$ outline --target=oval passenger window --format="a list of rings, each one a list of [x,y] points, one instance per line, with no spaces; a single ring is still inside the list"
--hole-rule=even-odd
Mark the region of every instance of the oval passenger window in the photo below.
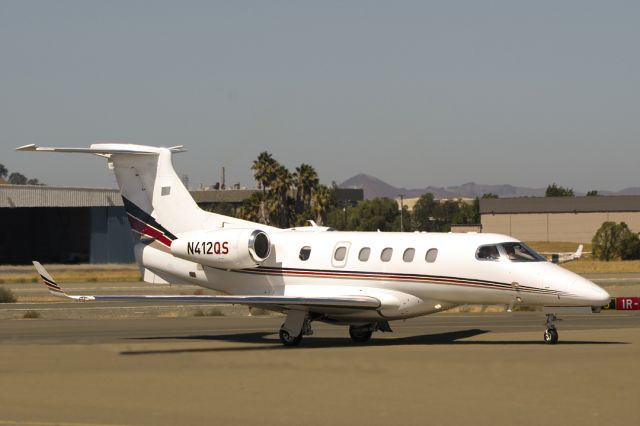
[[[430,249],[429,249],[426,254],[425,259],[427,263],[434,263],[436,260],[438,253],[438,249],[434,248]]]
[[[412,262],[414,258],[415,253],[415,249],[413,248],[407,248],[403,254],[403,258],[404,262]]]
[[[342,261],[345,259],[346,255],[347,248],[343,246],[336,248],[334,255],[334,259],[337,261]]]
[[[388,262],[390,261],[392,256],[393,250],[392,248],[386,248],[382,251],[381,256],[381,260],[384,262]]]
[[[361,262],[365,262],[368,261],[370,255],[370,251],[371,251],[369,247],[365,247],[361,249],[359,253],[358,258]]]

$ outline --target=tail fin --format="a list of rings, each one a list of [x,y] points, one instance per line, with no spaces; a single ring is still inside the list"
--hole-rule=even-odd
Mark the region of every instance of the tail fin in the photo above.
[[[243,221],[206,212],[199,208],[175,172],[172,162],[172,153],[184,152],[183,146],[167,148],[125,144],[93,144],[88,148],[72,148],[40,147],[36,145],[27,145],[16,149],[20,151],[36,151],[74,153],[90,153],[108,158],[109,167],[115,173],[132,229],[137,233],[154,238],[165,245],[170,246],[177,233],[217,226],[223,226],[224,222],[232,224]]]

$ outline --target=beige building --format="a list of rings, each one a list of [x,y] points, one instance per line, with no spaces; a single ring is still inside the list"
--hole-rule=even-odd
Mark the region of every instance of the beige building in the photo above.
[[[525,241],[561,241],[581,243],[589,243],[600,226],[606,221],[625,222],[633,232],[640,232],[640,196],[596,196],[594,197],[544,197],[485,199],[480,199],[480,208],[482,232],[506,234]]]

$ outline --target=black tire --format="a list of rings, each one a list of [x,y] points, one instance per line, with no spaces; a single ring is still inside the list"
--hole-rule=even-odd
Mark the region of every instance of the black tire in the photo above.
[[[282,328],[281,328],[279,332],[279,336],[281,341],[284,346],[295,346],[299,345],[302,339],[302,333],[295,337],[292,337],[289,333],[289,332]]]
[[[350,336],[353,341],[359,343],[363,343],[367,342],[371,339],[373,331],[369,330],[365,328],[361,327],[350,326],[349,331]]]
[[[559,336],[557,330],[554,328],[550,328],[545,331],[544,335],[544,339],[545,343],[550,344],[556,344],[558,341]]]

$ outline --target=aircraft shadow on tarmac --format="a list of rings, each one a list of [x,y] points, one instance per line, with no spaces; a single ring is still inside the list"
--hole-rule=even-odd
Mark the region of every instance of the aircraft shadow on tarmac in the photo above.
[[[305,337],[298,349],[311,349],[345,347],[360,347],[364,348],[373,347],[413,345],[547,345],[541,339],[533,341],[504,340],[462,341],[460,340],[488,333],[490,330],[471,329],[458,331],[396,338],[374,338],[366,343],[355,343],[348,338],[322,337]],[[203,348],[176,348],[152,350],[131,350],[119,352],[123,355],[143,355],[189,353],[268,350],[283,350],[292,349],[281,344],[277,335],[272,332],[252,332],[244,333],[213,335],[178,336],[130,338],[133,340],[184,340],[219,341],[248,344],[254,344],[250,346]],[[591,341],[562,340],[560,345],[598,345],[627,344],[627,342]]]

